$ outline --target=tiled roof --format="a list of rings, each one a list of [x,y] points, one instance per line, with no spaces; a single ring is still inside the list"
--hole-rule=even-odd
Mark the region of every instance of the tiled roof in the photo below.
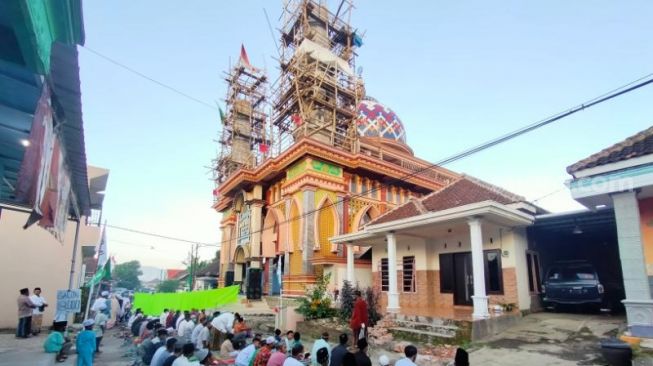
[[[166,278],[169,279],[174,279],[178,277],[182,272],[185,272],[185,270],[181,269],[167,269],[166,272]]]
[[[218,276],[219,274],[219,262],[218,260],[214,260],[205,268],[197,273],[198,276]]]
[[[493,201],[503,204],[507,204],[526,200],[522,196],[516,195],[500,188],[475,178],[468,176],[463,176],[462,178],[438,191],[432,193],[420,199],[412,199],[404,204],[382,215],[368,224],[369,225],[383,223],[415,216],[429,212],[435,212],[479,202],[488,201]]]
[[[574,164],[567,167],[567,173],[572,174],[578,171],[621,161],[653,153],[653,126],[626,139],[584,159]]]

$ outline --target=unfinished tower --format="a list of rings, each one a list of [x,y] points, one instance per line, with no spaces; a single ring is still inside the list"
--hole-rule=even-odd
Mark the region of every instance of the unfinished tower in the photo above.
[[[283,23],[280,50],[280,62],[281,74],[274,87],[274,113],[272,122],[282,136],[292,136],[293,141],[308,137],[330,145],[348,150],[352,149],[357,138],[355,129],[356,107],[364,94],[363,83],[355,73],[355,48],[363,44],[361,38],[348,24],[353,6],[350,0],[343,0],[335,13],[330,12],[325,3],[313,0],[288,1],[284,6]]]
[[[222,122],[222,131],[219,141],[221,148],[220,155],[216,162],[216,183],[221,183],[240,167],[254,167],[262,161],[269,150],[270,142],[267,137],[267,115],[264,111],[267,89],[267,77],[263,71],[254,67],[250,64],[244,47],[242,47],[239,61],[226,75],[225,79],[228,84],[228,88],[226,100],[226,114],[220,109],[220,115]]]

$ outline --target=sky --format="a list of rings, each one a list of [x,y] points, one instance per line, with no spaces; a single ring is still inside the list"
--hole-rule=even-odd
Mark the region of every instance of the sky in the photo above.
[[[408,143],[418,157],[434,162],[574,106],[653,72],[652,2],[647,0],[620,2],[599,0],[501,1],[357,1],[350,23],[364,34],[364,45],[358,50],[357,67],[361,67],[367,93],[395,111],[405,125]],[[210,244],[220,242],[219,215],[211,209],[213,185],[209,168],[219,149],[216,141],[221,126],[216,109],[208,107],[222,102],[226,94],[225,71],[236,61],[243,43],[253,64],[268,71],[271,81],[278,77],[277,47],[282,0],[253,1],[91,0],[84,2],[85,48],[79,48],[87,158],[89,164],[111,169],[103,212],[108,224]],[[446,166],[455,171],[470,174],[523,196],[554,212],[581,208],[571,198],[563,183],[570,178],[564,168],[653,124],[653,86],[649,86],[584,111],[506,143]],[[118,262],[138,259],[142,264],[162,268],[180,268],[192,245],[108,228],[108,249]],[[195,102],[107,61],[89,50],[95,51],[204,103]],[[211,259],[218,248],[209,245],[200,249],[202,259]],[[275,30],[274,38],[264,16],[264,7]],[[328,4],[334,10],[340,1],[330,0]]]

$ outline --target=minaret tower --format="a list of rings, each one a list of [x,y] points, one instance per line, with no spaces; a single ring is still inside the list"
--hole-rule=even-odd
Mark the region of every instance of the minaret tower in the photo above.
[[[343,0],[335,13],[331,13],[324,2],[313,0],[287,1],[284,7],[282,33],[280,51],[280,64],[281,76],[274,86],[274,111],[271,123],[279,130],[283,138],[290,138],[294,141],[306,137],[347,150],[353,149],[357,138],[355,128],[356,108],[364,93],[363,83],[355,73],[355,49],[362,45],[362,39],[349,24],[352,6],[351,0]]]

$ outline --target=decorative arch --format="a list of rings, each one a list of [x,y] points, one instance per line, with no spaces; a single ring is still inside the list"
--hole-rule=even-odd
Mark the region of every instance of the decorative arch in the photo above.
[[[239,264],[244,264],[246,263],[246,259],[249,255],[249,254],[246,247],[244,246],[237,246],[235,250],[234,257],[234,263]]]
[[[368,205],[368,206],[360,210],[356,214],[354,218],[352,227],[351,228],[352,233],[360,230],[365,225],[371,221],[375,219],[380,215],[380,211],[376,206]]]
[[[282,233],[281,232],[280,217],[281,217],[277,209],[269,208],[264,219],[261,238],[262,244],[262,256],[269,258],[273,257],[282,250],[280,241]]]
[[[340,233],[340,219],[335,206],[329,197],[325,196],[320,202],[317,208],[317,213],[314,217],[315,237],[315,245],[314,249],[320,251],[323,256],[328,256],[333,252],[337,252],[337,245],[331,244],[328,239]]]
[[[290,254],[289,257],[289,273],[292,275],[297,275],[302,273],[303,264],[301,238],[301,226],[302,220],[300,217],[301,214],[299,202],[294,197],[290,199],[289,217],[286,219],[289,231],[288,250]]]

